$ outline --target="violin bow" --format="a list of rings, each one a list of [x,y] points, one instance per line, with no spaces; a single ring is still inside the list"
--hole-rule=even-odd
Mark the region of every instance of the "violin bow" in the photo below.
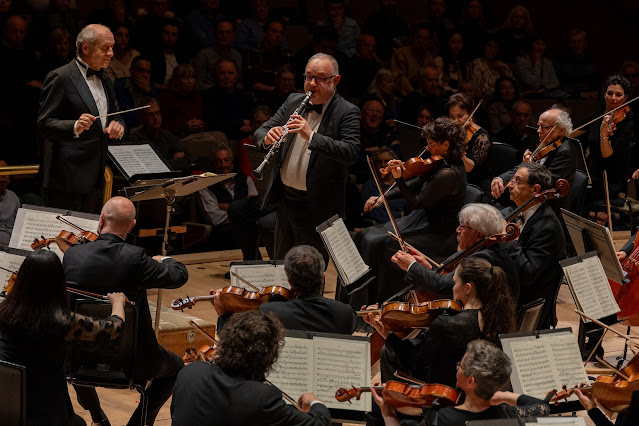
[[[82,232],[85,232],[85,230],[69,221],[61,216],[59,215],[55,217],[57,218],[56,219],[67,225],[68,225]]]
[[[219,344],[219,343],[216,339],[216,338],[211,335],[200,326],[194,321],[193,320],[189,320],[189,324],[190,324],[203,334],[205,336],[211,340],[214,344]]]
[[[464,123],[462,127],[463,128],[465,129],[467,125],[471,122],[473,116],[476,112],[482,103],[483,102],[483,98],[479,100],[479,101]]]
[[[252,284],[248,281],[239,275],[234,272],[230,271],[230,274],[256,291],[259,292],[260,290],[258,287]]]
[[[296,408],[301,411],[303,411],[303,410],[299,403],[286,393],[280,389],[276,387],[273,383],[266,379],[264,379],[264,383],[268,385],[272,386],[278,389],[282,394],[283,398],[293,405]]]
[[[583,124],[575,129],[572,130],[571,135],[576,132],[587,126],[600,119],[606,116],[607,115],[612,114],[619,109],[620,109],[633,102],[638,99],[639,99],[639,96],[638,96],[628,101],[617,107],[591,120],[584,124]]]
[[[628,345],[637,348],[638,345],[631,340],[638,337],[632,337],[618,332],[611,327],[598,320],[594,318],[589,316],[581,311],[577,309],[574,311],[582,317],[585,318],[602,327],[606,330],[610,331],[620,337],[625,339]]]
[[[554,130],[557,126],[557,124],[556,123],[542,140],[536,148],[531,155],[531,162],[532,162],[535,156],[543,149],[545,145],[544,144],[546,140]]]
[[[0,270],[3,270],[12,274],[17,274],[17,272],[10,270],[1,266],[0,265]]]
[[[605,169],[603,172],[604,191],[605,195],[606,206],[608,218],[608,227],[611,234],[612,235],[613,230],[612,223],[611,208],[609,190],[608,185],[608,181],[607,172]],[[596,216],[595,219],[596,221]]]
[[[379,192],[382,197],[383,202],[392,225],[399,242],[402,251],[406,252],[406,244],[403,239],[400,233],[394,217],[391,210],[386,197],[383,191],[372,162],[371,157],[367,157],[367,161],[373,175],[373,177]]]
[[[424,254],[420,252],[424,257],[433,267],[434,268],[439,268],[441,265],[430,258]],[[396,240],[401,243],[399,238],[397,235],[390,231],[388,231],[388,235],[392,238]],[[419,252],[417,249],[408,243],[404,242],[405,246]]]
[[[394,371],[394,376],[397,378],[405,380],[414,384],[416,384],[420,386],[424,386],[429,384],[425,382],[415,378],[402,372],[398,370]]]

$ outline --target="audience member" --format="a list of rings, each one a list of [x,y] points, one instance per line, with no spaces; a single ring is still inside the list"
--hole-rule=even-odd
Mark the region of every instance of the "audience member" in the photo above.
[[[115,44],[113,48],[113,56],[109,65],[104,71],[114,80],[121,78],[130,77],[130,72],[131,64],[134,58],[141,55],[137,50],[130,48],[130,28],[128,24],[120,24],[114,28],[114,34]]]
[[[277,71],[281,66],[293,64],[293,53],[282,47],[282,43],[284,31],[284,23],[280,20],[276,19],[271,19],[265,24],[263,39],[256,48],[250,48],[246,51],[247,85],[255,92],[258,97],[263,94],[274,90]]]
[[[418,77],[418,88],[413,92],[404,98],[398,109],[399,120],[410,123],[416,122],[418,110],[422,105],[426,104],[430,106],[433,116],[437,118],[445,114],[445,103],[450,93],[446,91],[443,87],[439,86],[439,70],[434,64],[424,66],[419,70]]]
[[[545,55],[546,43],[540,36],[532,37],[530,43],[527,47],[523,56],[518,56],[514,67],[515,73],[520,84],[523,96],[531,98],[549,98],[562,99],[566,97],[566,93],[559,87],[560,83],[555,73],[553,64]]]
[[[397,94],[396,90],[397,86],[397,75],[388,69],[382,68],[374,76],[368,90],[369,95],[367,97],[373,96],[379,100],[384,105],[384,120],[388,126],[394,127],[393,121],[398,118],[397,107]]]
[[[389,61],[396,47],[401,45],[401,40],[409,35],[409,28],[406,22],[397,12],[397,0],[380,0],[380,7],[378,11],[372,15],[368,17],[364,24],[363,33],[372,34],[377,41],[377,55],[385,63]]]
[[[117,79],[114,83],[115,96],[120,110],[126,110],[145,105],[143,99],[150,97],[154,99],[158,98],[157,90],[153,82],[151,82],[152,66],[150,60],[143,56],[137,56],[132,60],[130,70],[130,77]],[[127,133],[139,124],[139,113],[136,111],[120,114],[126,125]]]
[[[432,112],[432,107],[425,104],[418,107],[418,114],[415,123],[418,127],[423,128],[433,119]]]
[[[372,34],[362,33],[357,40],[355,47],[355,55],[352,57],[341,66],[341,74],[344,78],[344,85],[341,91],[347,98],[357,100],[364,96],[376,73],[381,69],[382,65],[375,52],[376,40]]]
[[[458,90],[460,82],[469,78],[469,66],[464,53],[464,39],[461,32],[454,30],[448,33],[448,37],[444,41],[447,43],[440,48],[441,56],[436,57],[434,61],[440,72],[440,78],[439,85],[443,87],[447,90],[454,91]]]
[[[17,212],[20,206],[20,201],[16,194],[8,188],[10,181],[9,176],[5,175],[0,175],[0,246],[9,244],[10,239],[14,224]],[[0,167],[6,167],[7,163],[3,160],[0,160]]]
[[[526,150],[534,149],[538,142],[538,138],[532,135],[527,126],[531,124],[532,111],[530,104],[524,101],[520,100],[515,102],[509,112],[510,120],[509,124],[504,127],[500,132],[495,135],[495,141],[506,143],[517,148],[517,158],[523,158],[523,155]]]
[[[231,46],[235,36],[234,22],[224,19],[217,22],[215,26],[215,39],[212,45],[199,51],[193,60],[193,65],[196,71],[197,77],[197,86],[199,90],[205,90],[211,87],[215,84],[215,66],[220,59],[227,59],[233,61],[236,65],[238,72],[238,81],[239,87],[243,87],[241,84],[242,80],[241,76],[243,59],[241,54]]]
[[[506,63],[514,63],[516,56],[522,55],[531,41],[534,29],[530,14],[527,8],[519,4],[512,8],[504,22],[497,32],[497,35],[501,49],[502,57]]]
[[[196,79],[196,74],[194,68],[189,64],[178,65],[169,81],[165,90],[161,91],[159,99],[162,106],[163,114],[162,112],[163,127],[178,137],[184,137],[190,134],[200,132],[207,129],[207,125],[204,118],[202,94],[195,89]]]
[[[510,116],[508,113],[511,109],[515,101],[519,100],[519,93],[516,81],[508,77],[500,77],[495,84],[495,89],[492,97],[492,101],[486,109],[490,125],[490,131],[493,135],[498,133],[505,127],[510,124]]]
[[[325,6],[328,17],[328,22],[322,22],[318,25],[330,25],[335,29],[338,35],[337,44],[337,51],[349,58],[355,54],[355,48],[356,42],[360,34],[360,29],[356,21],[350,17],[345,16],[345,0],[325,0]]]
[[[203,93],[204,111],[204,116],[210,130],[215,130],[224,132],[230,140],[238,140],[248,135],[250,128],[250,112],[252,103],[251,94],[237,87],[238,73],[235,63],[231,60],[223,59],[216,64],[216,85]]]
[[[232,231],[227,212],[230,205],[236,201],[249,197],[255,197],[257,193],[256,187],[251,178],[241,173],[238,173],[233,177],[198,191],[198,200],[206,222],[213,227],[211,234],[211,245],[214,250],[223,250],[237,248],[239,244]],[[233,154],[228,144],[219,144],[213,146],[211,150],[211,167],[213,172],[220,175],[228,174],[233,171]]]
[[[221,0],[199,0],[199,6],[192,9],[187,15],[185,19],[185,28],[188,32],[188,37],[196,50],[206,49],[214,45],[217,39],[219,41],[217,34],[217,24],[227,19],[219,12]]]
[[[374,164],[376,170],[387,167],[388,161],[399,158],[396,152],[388,146],[382,146],[374,155]],[[375,197],[379,196],[379,190],[373,178],[372,177],[363,184],[361,191],[361,199],[363,205],[370,197]],[[389,222],[389,216],[385,208],[379,207],[363,213],[364,218],[372,220],[377,224]],[[398,218],[403,215],[406,202],[405,198],[401,197],[387,200],[394,218]],[[391,172],[384,176],[380,176],[380,183],[383,191],[386,191],[395,181]]]
[[[391,59],[391,69],[398,75],[399,81],[399,91],[402,96],[406,96],[415,91],[416,83],[419,72],[425,65],[433,63],[433,57],[430,52],[432,40],[432,31],[428,24],[422,23],[415,26],[412,33],[410,44],[396,50]]]
[[[38,80],[44,80],[44,77],[51,71],[59,67],[68,63],[74,56],[74,50],[71,48],[72,42],[70,33],[64,27],[57,27],[52,30],[48,36],[46,45],[43,53],[40,59]]]
[[[166,18],[170,18],[174,16],[173,12],[169,10],[168,0],[145,0],[144,4],[146,8],[138,10],[138,18],[133,28],[133,47],[143,55],[148,56],[152,54],[157,42],[157,37],[162,31],[162,27]]]
[[[475,84],[478,90],[480,98],[488,99],[493,93],[496,81],[500,77],[506,77],[513,78],[513,75],[508,65],[501,61],[499,57],[500,53],[500,42],[494,37],[487,37],[483,45],[483,53],[481,57],[474,60],[470,63],[470,78]]]
[[[445,16],[446,14],[446,0],[429,0],[428,9],[428,17],[427,22],[429,23],[432,30],[433,40],[431,51],[433,57],[440,55],[447,40],[449,32],[453,30],[454,26],[453,22]]]
[[[290,65],[282,65],[277,71],[275,78],[275,89],[269,92],[263,93],[263,103],[269,107],[273,111],[277,110],[282,103],[287,99],[290,94],[297,91],[295,86],[296,76],[294,67]]]
[[[487,31],[487,27],[485,21],[483,3],[479,0],[466,0],[462,12],[462,17],[457,27],[463,36],[465,51],[470,59],[474,59],[482,55],[482,41]]]
[[[120,25],[126,25],[130,30],[130,26],[133,22],[133,14],[130,9],[130,2],[123,0],[107,0],[104,8],[98,9],[89,14],[88,21],[87,23],[100,23],[113,30],[115,35],[115,33]],[[126,68],[128,71],[128,66]]]
[[[257,48],[264,38],[264,27],[267,22],[270,15],[271,7],[271,0],[250,0],[251,16],[242,20],[237,29],[237,36],[233,45],[239,52],[244,53],[250,48]]]
[[[629,61],[624,61],[621,68],[621,74],[629,80],[630,84],[630,90],[629,94],[631,98],[633,98],[639,95],[639,62],[633,60]]]
[[[593,60],[587,49],[588,45],[586,31],[578,28],[574,28],[570,30],[569,36],[568,51],[555,60],[555,65],[556,73],[562,89],[574,98],[596,99],[599,93],[597,89],[598,83],[597,65]]]
[[[323,26],[317,26],[313,29],[311,42],[300,50],[296,55],[296,74],[297,78],[296,85],[298,87],[304,87],[304,80],[303,76],[305,72],[307,62],[307,58],[311,57],[318,53],[323,53],[328,55],[335,56],[338,36],[337,32],[330,26],[325,25]],[[339,58],[336,59],[341,68],[341,64]]]
[[[180,64],[187,62],[187,57],[181,44],[181,38],[180,29],[178,21],[172,18],[165,18],[162,24],[158,39],[150,55],[151,62],[153,65],[151,79],[156,85],[161,86],[165,85],[170,79],[176,67]]]
[[[180,170],[186,175],[190,175],[191,165],[189,156],[185,154],[183,145],[174,134],[162,128],[162,114],[157,100],[150,98],[146,98],[143,103],[151,107],[141,110],[139,114],[142,126],[133,130],[128,138],[129,142],[141,144],[150,144],[161,158],[175,170]]]
[[[41,44],[45,42],[48,36],[53,29],[61,27],[67,30],[74,40],[77,35],[79,30],[77,10],[72,8],[70,0],[50,0],[48,8],[46,11],[33,13],[32,19],[33,37],[37,44],[36,49],[42,48]]]

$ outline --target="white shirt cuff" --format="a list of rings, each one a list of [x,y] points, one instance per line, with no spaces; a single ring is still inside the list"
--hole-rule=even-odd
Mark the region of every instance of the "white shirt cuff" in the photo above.
[[[74,138],[79,138],[79,133],[78,135],[76,128],[77,130],[78,120],[76,120],[73,127],[73,132]]]
[[[417,261],[415,260],[411,262],[406,271],[407,272],[408,272],[413,264],[417,263]]]
[[[311,407],[315,404],[320,404],[325,405],[324,402],[323,402],[319,400],[315,400],[310,403],[310,407]]]

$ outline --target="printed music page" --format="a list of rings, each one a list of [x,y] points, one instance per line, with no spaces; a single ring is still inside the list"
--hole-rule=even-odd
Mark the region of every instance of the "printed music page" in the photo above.
[[[581,261],[570,259],[562,262],[562,266],[567,279],[577,307],[588,316],[598,319],[614,314],[620,311],[619,307],[612,293],[612,291],[599,257],[595,255],[587,257],[583,256]]]
[[[77,235],[80,231],[56,219],[58,215],[86,231],[97,232],[98,224],[99,220],[95,220],[70,216],[63,216],[56,212],[52,212],[23,208],[19,208],[16,219],[9,246],[15,248],[21,249],[29,251],[33,251],[30,246],[34,239],[51,238],[57,237],[62,230],[69,231]],[[62,259],[63,255],[56,243],[52,243],[48,247]]]
[[[279,265],[267,264],[262,265],[231,265],[230,271],[238,275],[255,286],[261,289],[270,286],[279,286],[290,289],[290,285],[287,279],[283,264]],[[231,285],[241,287],[249,291],[255,290],[243,282],[231,273]]]
[[[577,386],[583,383],[588,384],[590,383],[581,359],[576,336],[571,333],[567,334],[544,334],[537,338],[533,336],[529,339],[518,340],[512,339],[502,339],[504,350],[511,359],[513,368],[511,378],[513,389],[516,393],[521,393],[542,399],[553,389],[559,390],[565,385],[569,388]],[[576,396],[567,399],[576,400]]]
[[[149,144],[143,144],[141,145],[116,145],[108,147],[109,151],[113,158],[122,168],[129,178],[135,175],[142,174],[158,173],[171,172],[166,164],[161,160],[157,154]]]
[[[367,386],[370,382],[370,350],[368,341],[315,337],[315,355],[314,359],[315,371],[315,394],[330,408],[363,411],[371,411],[371,399],[369,394],[363,394],[360,400],[352,399],[350,404],[337,401],[335,397],[336,391],[340,388],[349,389],[353,386]]]
[[[365,264],[350,235],[342,219],[340,218],[321,233],[331,254],[334,262],[346,284],[351,284],[364,275],[370,268]]]
[[[24,256],[2,252],[0,250],[0,267],[7,269],[13,272],[18,272],[21,265],[25,258]],[[4,269],[0,269],[0,291],[4,291],[8,280],[12,276],[11,272],[5,271]]]
[[[314,372],[313,371],[313,339],[290,337],[286,336],[284,346],[281,350],[277,361],[267,378],[270,381],[281,390],[296,400],[303,393],[313,391]]]

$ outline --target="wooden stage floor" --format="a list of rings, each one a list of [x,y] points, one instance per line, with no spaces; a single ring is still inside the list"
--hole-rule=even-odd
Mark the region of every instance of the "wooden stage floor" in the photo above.
[[[229,285],[230,281],[224,279],[224,275],[229,269],[229,261],[241,261],[241,253],[238,249],[229,251],[175,256],[186,264],[189,271],[189,280],[184,286],[178,289],[163,289],[163,295],[162,306],[169,306],[172,300],[180,297],[208,295],[210,289],[216,289]],[[115,390],[99,388],[98,393],[100,397],[102,407],[113,426],[125,425],[137,405],[139,400],[137,391],[131,390]],[[568,288],[564,285],[560,291],[557,307],[557,313],[559,321],[558,327],[572,327],[573,331],[577,334],[579,317],[574,311],[575,305]],[[218,318],[211,304],[203,302],[184,312],[214,324]],[[624,344],[623,339],[607,333],[604,342],[607,359],[622,353]],[[327,269],[325,295],[329,297],[334,297],[337,274],[332,262]],[[157,416],[155,424],[159,426],[167,426],[171,424],[169,399]],[[84,418],[90,426],[91,422],[90,414],[79,406],[72,386],[69,386],[69,391],[76,413]],[[629,232],[614,232],[615,245],[620,248],[629,236]],[[148,290],[149,300],[155,303],[157,295],[157,290]],[[626,332],[626,326],[616,325],[615,329],[622,333]],[[594,425],[582,410],[578,415],[586,417],[587,425]],[[637,332],[633,330],[632,334],[636,336]],[[266,258],[264,250],[262,255]]]

